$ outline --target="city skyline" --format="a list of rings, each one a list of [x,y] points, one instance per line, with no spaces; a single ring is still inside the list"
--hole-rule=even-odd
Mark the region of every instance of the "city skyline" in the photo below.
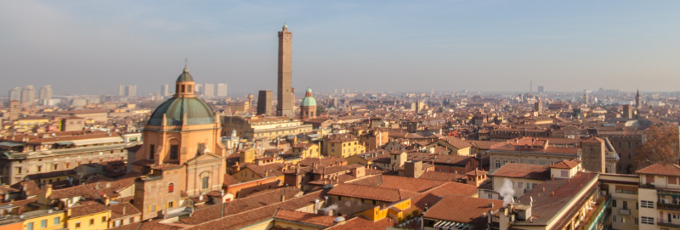
[[[192,3],[172,2],[161,6],[157,3],[117,2],[113,3],[20,1],[0,3],[0,28],[9,35],[1,44],[5,54],[0,59],[0,65],[8,76],[0,88],[4,92],[27,85],[52,85],[55,94],[116,94],[109,85],[139,85],[138,96],[158,91],[158,85],[172,83],[162,80],[176,75],[186,57],[193,73],[208,82],[230,82],[230,96],[275,89],[273,82],[276,78],[276,32],[286,22],[296,34],[293,50],[293,87],[300,93],[309,86],[318,92],[331,92],[337,88],[349,88],[361,91],[452,91],[526,91],[530,81],[536,86],[544,86],[549,91],[574,91],[603,88],[627,91],[677,91],[670,83],[676,83],[680,67],[674,64],[680,57],[679,46],[673,42],[680,38],[676,23],[680,18],[674,11],[676,2],[633,3],[609,2],[550,3],[476,2],[433,2],[426,4],[399,2],[389,4],[353,2],[333,3],[301,2],[285,3],[273,2],[256,4],[244,2],[218,3]]]

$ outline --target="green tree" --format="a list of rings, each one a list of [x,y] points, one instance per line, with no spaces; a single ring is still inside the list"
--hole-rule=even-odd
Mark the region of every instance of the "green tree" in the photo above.
[[[661,125],[654,125],[648,128],[644,132],[644,139],[643,144],[637,147],[634,159],[636,170],[655,163],[677,163],[679,147],[679,139],[678,126],[670,124],[663,124]]]

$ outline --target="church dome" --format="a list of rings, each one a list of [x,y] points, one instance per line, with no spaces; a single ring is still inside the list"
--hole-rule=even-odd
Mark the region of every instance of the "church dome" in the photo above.
[[[156,109],[152,114],[148,122],[148,125],[158,126],[162,125],[163,117],[166,117],[166,125],[180,125],[184,124],[184,119],[186,119],[186,125],[193,125],[210,124],[215,123],[215,116],[213,111],[206,103],[199,99],[194,97],[174,97],[169,99],[156,108]]]
[[[308,88],[306,92],[306,95],[303,100],[301,104],[301,106],[316,106],[316,102],[314,98],[312,96],[312,92],[311,88]]]
[[[178,97],[174,97],[169,99],[156,108],[156,109],[152,114],[148,122],[148,125],[160,126],[162,123],[164,115],[166,118],[166,125],[182,125],[185,119],[187,120],[186,125],[195,125],[215,123],[215,117],[213,111],[206,103],[199,99],[195,98]]]
[[[185,68],[182,74],[180,75],[179,76],[176,81],[179,82],[183,82],[194,81],[192,76],[190,75],[187,67],[185,65]]]

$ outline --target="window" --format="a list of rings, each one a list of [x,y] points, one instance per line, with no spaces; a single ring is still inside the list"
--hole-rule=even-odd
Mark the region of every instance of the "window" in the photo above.
[[[622,201],[623,206],[622,209],[627,210],[628,210],[628,208],[627,201]]]
[[[81,227],[81,223],[80,222],[76,222],[75,225],[76,228],[80,228]]]
[[[641,223],[643,224],[647,224],[654,225],[654,218],[652,217],[648,217],[642,216],[641,219]]]
[[[561,170],[561,177],[569,177],[569,170]]]
[[[638,221],[639,221],[637,217],[635,217],[634,220],[634,224],[637,225],[638,225]]]
[[[174,201],[170,201],[172,202],[168,202],[167,207],[168,208],[173,208],[174,206]]]
[[[107,217],[105,216],[103,216],[102,219],[102,223],[106,222],[107,221]]]
[[[178,160],[178,145],[171,145],[170,148],[170,160]]]
[[[32,230],[34,229],[34,225],[33,222],[29,222],[26,226],[26,229],[28,230]]]
[[[198,146],[198,152],[199,154],[203,154],[205,151],[205,144],[203,143],[199,143]]]
[[[148,208],[149,212],[153,212],[156,211],[156,205],[150,205]]]
[[[643,200],[640,202],[640,206],[644,208],[654,208],[654,202],[652,201],[647,201]]]
[[[495,163],[495,168],[500,168],[501,166],[500,161],[497,160]]]
[[[646,175],[646,183],[649,184],[654,183],[654,175]]]
[[[153,145],[153,144],[149,146],[149,159],[152,160],[154,159],[155,145]]]
[[[53,170],[56,170],[54,171],[58,170],[58,164],[54,164],[53,166]]]
[[[47,226],[47,220],[45,219],[43,220],[41,220],[41,228],[46,228]]]
[[[617,201],[613,199],[612,200],[612,207],[617,207]]]
[[[94,225],[95,223],[95,221],[93,217],[91,220],[90,218],[90,225]]]
[[[55,225],[59,225],[60,223],[60,217],[54,217],[53,224]]]
[[[37,172],[41,172],[42,166],[36,166],[37,170]]]
[[[616,222],[617,220],[616,215],[613,215],[612,218],[612,222]]]
[[[114,227],[116,227],[121,226],[122,222],[122,220],[116,220],[114,223]]]
[[[22,167],[16,167],[16,170],[18,174],[21,174],[22,172]]]
[[[172,183],[171,182],[168,186],[168,193],[173,193],[174,191],[174,184]]]
[[[490,192],[488,195],[488,199],[493,199],[493,196]]]
[[[666,183],[671,184],[678,184],[677,179],[677,177],[672,176],[668,176],[667,179],[668,182]]]
[[[202,189],[208,189],[209,183],[209,177],[203,177],[202,180]]]

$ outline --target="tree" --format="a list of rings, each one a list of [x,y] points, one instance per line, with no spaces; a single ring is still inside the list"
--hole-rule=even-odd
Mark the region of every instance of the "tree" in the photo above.
[[[644,131],[644,137],[642,145],[638,146],[636,150],[636,156],[634,157],[636,170],[655,163],[677,163],[678,157],[679,145],[678,126],[670,124],[664,124],[660,125],[653,125]]]

